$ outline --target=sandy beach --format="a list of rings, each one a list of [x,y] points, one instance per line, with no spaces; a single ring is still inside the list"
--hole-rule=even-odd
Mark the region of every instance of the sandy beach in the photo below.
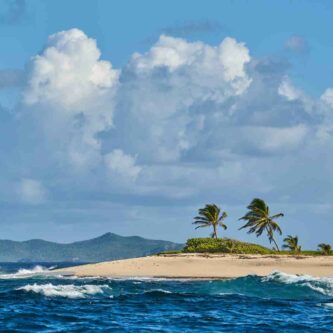
[[[262,255],[232,255],[179,254],[171,255],[153,256],[83,265],[59,270],[60,271],[73,274],[77,276],[129,277],[181,278],[221,278],[232,278],[244,276],[251,274],[262,276],[267,275],[275,271],[279,271],[291,274],[303,274],[321,277],[333,277],[333,256],[318,256],[314,257],[310,256]]]

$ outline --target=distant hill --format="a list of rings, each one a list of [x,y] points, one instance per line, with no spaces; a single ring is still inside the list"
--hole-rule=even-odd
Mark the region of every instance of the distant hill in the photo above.
[[[88,240],[64,244],[35,239],[21,242],[8,240],[0,240],[0,262],[94,262],[110,260],[130,258],[144,256],[155,254],[162,251],[175,250],[181,249],[183,245],[167,241],[146,239],[138,236],[124,237],[111,233],[107,233],[99,237]]]

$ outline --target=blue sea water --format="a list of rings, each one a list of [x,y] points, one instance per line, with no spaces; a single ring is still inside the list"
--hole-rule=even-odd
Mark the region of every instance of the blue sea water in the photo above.
[[[55,264],[45,264],[37,266],[33,264],[0,264],[0,332],[176,332],[333,332],[333,278],[316,278],[309,276],[298,276],[275,272],[265,277],[251,276],[228,280],[211,280],[207,281],[148,279],[133,279],[127,280],[99,278],[79,278],[44,275],[46,270]]]

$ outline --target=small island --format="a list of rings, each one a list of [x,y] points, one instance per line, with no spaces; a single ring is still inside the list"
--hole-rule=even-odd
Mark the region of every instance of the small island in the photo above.
[[[255,197],[247,207],[248,212],[238,220],[246,222],[239,229],[245,229],[259,237],[265,234],[270,242],[275,245],[271,249],[254,243],[249,243],[227,238],[218,238],[218,227],[228,229],[225,220],[228,215],[215,204],[208,204],[203,208],[199,209],[198,214],[194,219],[193,223],[197,228],[212,227],[211,238],[197,238],[189,239],[182,250],[165,252],[152,256],[121,260],[110,261],[67,268],[57,271],[78,276],[99,276],[119,278],[181,278],[214,279],[236,278],[252,274],[262,276],[278,271],[291,274],[311,275],[321,277],[328,277],[333,276],[333,253],[330,245],[323,243],[318,244],[318,251],[302,250],[298,237],[289,235],[284,238],[283,250],[280,249],[275,238],[275,232],[282,236],[282,229],[275,220],[285,215],[281,213],[271,215],[269,207],[264,200]]]

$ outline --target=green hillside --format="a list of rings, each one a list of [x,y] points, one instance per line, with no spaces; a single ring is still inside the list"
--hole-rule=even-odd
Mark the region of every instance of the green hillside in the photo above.
[[[253,254],[271,254],[275,252],[263,246],[256,244],[244,242],[239,241],[226,238],[193,238],[188,240],[183,250],[184,253],[230,253]]]
[[[99,237],[93,239],[66,244],[45,241],[37,239],[20,242],[7,240],[0,240],[0,262],[16,262],[20,261],[41,262],[95,262],[108,260],[123,259],[144,256],[157,253],[164,251],[176,250],[181,249],[183,245],[167,241],[146,239],[137,236],[125,237],[111,233],[107,233]]]

